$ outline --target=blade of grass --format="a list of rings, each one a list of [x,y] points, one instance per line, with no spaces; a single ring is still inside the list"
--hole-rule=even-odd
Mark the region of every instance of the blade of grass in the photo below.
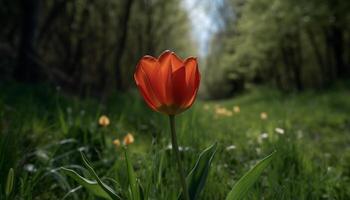
[[[14,176],[14,172],[13,168],[10,168],[9,172],[8,173],[6,185],[5,192],[6,197],[8,197],[12,191],[13,190]]]
[[[204,188],[211,164],[217,149],[217,143],[215,143],[209,147],[202,152],[201,153],[198,158],[196,163],[191,171],[187,177],[187,180],[190,199],[193,200],[198,199],[200,194],[203,189]],[[183,199],[182,193],[181,192],[180,199]]]
[[[140,195],[139,186],[138,187],[136,176],[131,162],[128,155],[128,151],[127,148],[124,148],[125,158],[127,166],[128,176],[129,184],[132,198],[134,199],[132,200],[138,200],[140,199]]]
[[[233,187],[226,198],[226,200],[240,200],[244,198],[252,186],[257,180],[260,176],[263,171],[270,163],[274,157],[276,151],[275,151],[260,161],[251,169],[241,178],[238,181]]]
[[[97,196],[100,197],[110,200],[113,200],[109,194],[95,181],[92,181],[85,178],[81,176],[76,172],[73,170],[62,167],[61,170],[67,175],[72,178],[82,186],[86,188],[88,191]]]
[[[104,191],[110,195],[108,196],[111,196],[113,200],[118,200],[122,198],[111,188],[103,182],[101,180],[96,173],[92,167],[88,160],[85,156],[83,152],[81,152],[81,157],[82,155],[83,162],[85,166],[88,170],[89,172],[94,178]]]

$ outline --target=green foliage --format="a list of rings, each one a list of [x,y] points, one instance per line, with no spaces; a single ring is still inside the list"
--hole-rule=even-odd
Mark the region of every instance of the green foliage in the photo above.
[[[124,150],[125,160],[127,166],[127,170],[129,186],[129,198],[127,199],[134,200],[140,200],[141,198],[139,184],[138,184],[136,176],[130,159],[128,155],[128,151],[126,147]]]
[[[111,198],[115,200],[120,199],[121,199],[115,191],[103,182],[102,181],[98,176],[93,168],[85,156],[84,153],[81,152],[82,158],[85,166],[88,170],[91,176],[96,180],[99,185]]]
[[[5,190],[5,194],[7,198],[11,193],[13,189],[14,181],[14,172],[13,168],[10,168],[9,172],[8,172],[6,185]]]
[[[30,71],[40,71],[41,76],[36,78],[35,82],[42,82],[47,81],[63,87],[75,92],[80,95],[91,95],[105,93],[109,93],[118,87],[120,89],[125,89],[133,85],[133,80],[130,78],[140,57],[147,54],[157,56],[163,51],[169,48],[183,56],[195,51],[190,37],[189,26],[187,13],[182,6],[180,0],[154,0],[150,1],[126,0],[115,1],[103,0],[99,1],[77,0],[64,0],[60,1],[52,0],[41,2],[34,0],[29,2],[30,6],[25,6],[23,2],[6,0],[0,4],[4,9],[0,9],[0,16],[5,16],[6,20],[1,20],[4,25],[0,32],[1,53],[2,52],[0,64],[1,80],[10,79],[25,73],[25,67],[17,65],[16,56],[17,52],[22,50],[31,55],[34,64],[30,66]],[[22,18],[34,18],[35,21],[22,25]],[[31,32],[22,34],[21,30],[27,30]],[[116,78],[121,79],[117,81],[120,85],[116,86]],[[30,44],[29,49],[24,46]]]
[[[283,200],[298,199],[304,200],[323,199],[349,199],[350,155],[348,147],[350,129],[348,115],[350,111],[348,83],[341,82],[328,90],[320,91],[306,91],[301,93],[285,94],[269,87],[258,87],[233,99],[210,101],[197,101],[191,109],[177,117],[178,138],[182,148],[181,155],[184,167],[189,172],[203,149],[218,141],[217,151],[211,165],[205,186],[199,197],[204,200],[225,199],[235,183],[264,156],[276,149],[276,155],[268,168],[251,188],[246,199],[279,199]],[[74,170],[89,180],[95,179],[81,165],[80,149],[84,151],[95,170],[105,184],[110,185],[125,200],[128,196],[128,174],[124,152],[112,145],[112,141],[117,138],[121,139],[129,131],[135,136],[135,142],[128,147],[130,160],[138,180],[142,185],[140,192],[150,199],[178,199],[179,190],[174,161],[168,146],[169,142],[168,123],[166,118],[150,110],[135,91],[115,95],[103,103],[91,98],[82,99],[71,97],[43,86],[26,86],[14,84],[7,84],[1,88],[0,98],[1,150],[2,161],[1,169],[5,169],[5,176],[0,176],[0,179],[5,179],[0,188],[4,191],[8,171],[12,166],[16,173],[15,186],[11,194],[11,199],[55,199],[91,200],[97,197],[78,186],[74,179],[61,173],[60,166]],[[240,106],[240,112],[229,116],[218,114],[216,108],[225,108],[231,112],[234,106]],[[57,104],[62,111],[68,128],[67,134],[63,134],[58,115]],[[103,114],[107,115],[111,122],[110,126],[102,128],[98,126],[98,117]],[[102,149],[100,143],[101,133],[105,133],[106,145]],[[260,118],[260,112],[266,112],[268,117],[265,121]],[[275,131],[276,127],[284,130],[283,134]]]
[[[202,190],[204,188],[212,161],[215,155],[217,148],[217,142],[206,149],[199,155],[198,159],[193,168],[188,175],[186,180],[188,184],[189,195],[192,200],[198,199]]]
[[[85,178],[81,176],[76,172],[73,170],[65,168],[61,168],[66,175],[72,178],[85,188],[90,192],[95,195],[106,199],[112,200],[111,196],[101,187],[97,181],[92,181]]]
[[[220,97],[237,92],[243,89],[242,84],[257,83],[265,82],[284,90],[302,90],[306,88],[317,88],[324,87],[340,78],[348,78],[350,74],[349,63],[349,55],[345,55],[348,50],[349,37],[344,36],[350,34],[349,13],[345,9],[350,9],[350,3],[343,1],[334,2],[330,1],[271,0],[224,0],[227,12],[219,13],[223,18],[228,20],[215,35],[211,44],[211,50],[208,54],[206,72],[206,87],[210,97]],[[227,17],[234,13],[236,17]]]
[[[252,186],[257,180],[258,179],[265,168],[268,167],[274,156],[275,152],[268,156],[263,159],[258,163],[241,178],[238,181],[233,187],[226,198],[226,200],[239,200],[244,199],[244,198],[247,194],[249,190]]]

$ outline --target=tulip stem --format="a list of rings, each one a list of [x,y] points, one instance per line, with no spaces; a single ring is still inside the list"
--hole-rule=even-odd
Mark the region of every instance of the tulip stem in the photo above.
[[[182,165],[181,163],[179,150],[178,146],[176,133],[175,126],[175,116],[173,115],[169,115],[170,124],[171,132],[172,145],[172,149],[175,155],[178,167],[178,172],[180,177],[180,181],[182,186],[183,193],[185,200],[190,200],[188,191],[185,177]]]

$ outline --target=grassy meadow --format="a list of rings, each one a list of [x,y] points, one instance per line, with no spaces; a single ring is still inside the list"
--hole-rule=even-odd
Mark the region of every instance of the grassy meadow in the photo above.
[[[192,108],[177,117],[177,129],[183,162],[187,173],[192,167],[200,152],[211,144],[218,142],[218,150],[215,156],[205,188],[200,199],[224,199],[236,181],[260,159],[277,149],[277,154],[271,165],[265,170],[263,175],[249,192],[248,199],[279,199],[283,200],[308,199],[350,199],[350,100],[349,83],[340,83],[328,89],[320,91],[308,91],[292,94],[285,94],[269,87],[262,86],[253,88],[234,98],[214,101],[197,100]],[[140,181],[154,199],[176,199],[179,188],[175,165],[170,147],[170,136],[167,116],[151,111],[145,104],[136,90],[121,94],[115,94],[104,102],[99,102],[91,98],[87,99],[77,98],[65,94],[59,89],[40,85],[32,86],[13,84],[3,84],[1,88],[0,101],[0,189],[4,190],[8,170],[12,167],[15,172],[14,190],[10,199],[85,199],[89,200],[96,199],[73,180],[61,172],[60,167],[68,167],[86,175],[79,152],[84,151],[103,180],[111,185],[126,187],[126,173],[125,158],[121,150],[112,143],[114,139],[122,139],[128,133],[132,133],[135,139],[134,143],[128,146],[133,166]],[[106,127],[99,127],[98,120],[102,114],[110,118],[110,125]],[[116,179],[118,184],[110,179]]]

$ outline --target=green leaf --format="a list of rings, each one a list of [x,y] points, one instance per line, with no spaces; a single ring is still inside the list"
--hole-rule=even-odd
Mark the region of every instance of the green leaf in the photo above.
[[[200,193],[203,189],[205,185],[206,180],[209,173],[210,166],[217,149],[217,142],[206,149],[200,154],[198,159],[195,165],[188,175],[186,180],[188,185],[189,195],[191,200],[194,200],[199,198]],[[179,199],[183,199],[182,193]]]
[[[104,191],[109,194],[109,195],[113,200],[117,200],[121,199],[121,197],[117,195],[117,193],[110,187],[104,183],[103,183],[94,170],[88,160],[85,156],[83,152],[81,152],[81,157],[82,155],[83,162],[85,166],[88,170],[89,172],[97,182]]]
[[[240,179],[238,181],[231,190],[226,198],[226,200],[240,200],[244,198],[251,187],[257,180],[265,168],[269,165],[273,158],[276,152],[275,150],[274,152],[269,155],[260,161],[250,170]]]
[[[9,172],[8,173],[6,185],[5,189],[5,193],[6,197],[8,197],[12,191],[13,190],[14,176],[14,172],[13,168],[10,168]]]
[[[137,183],[137,179],[131,162],[128,155],[128,151],[127,148],[124,148],[125,158],[127,166],[128,177],[129,185],[131,193],[131,196],[133,200],[138,200],[140,199],[140,195],[139,186]]]
[[[93,194],[99,197],[106,198],[104,199],[112,200],[112,199],[107,192],[105,192],[102,188],[96,181],[92,181],[85,178],[81,176],[76,172],[73,170],[62,167],[61,169],[62,169],[65,174],[72,178],[82,186],[84,187]]]
[[[59,106],[58,109],[58,115],[61,128],[62,132],[66,135],[68,132],[68,126],[65,119],[65,115],[61,108]]]

